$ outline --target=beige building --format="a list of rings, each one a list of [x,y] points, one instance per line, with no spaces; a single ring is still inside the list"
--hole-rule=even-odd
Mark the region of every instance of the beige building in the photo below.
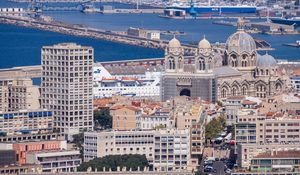
[[[176,101],[174,114],[173,116],[176,124],[176,128],[181,129],[191,128],[192,124],[198,121],[203,111],[202,108],[200,101],[194,100],[190,100],[189,98],[182,96],[184,97],[176,97],[175,101]]]
[[[82,46],[72,43],[63,43],[51,46],[45,46],[42,48],[41,61],[42,66],[41,89],[41,101],[42,107],[54,111],[54,128],[67,135],[70,140],[71,136],[85,130],[93,130],[93,74],[94,52],[92,47]]]
[[[257,114],[257,110],[251,109],[243,109],[238,112],[238,122],[235,126],[235,139],[237,144],[244,143],[254,143],[258,144],[271,143],[291,143],[295,142],[300,143],[300,119],[296,118],[283,116],[284,117],[271,118],[267,116],[260,116]]]
[[[141,109],[130,105],[117,105],[110,108],[110,114],[112,115],[113,119],[113,129],[118,130],[129,130],[133,129],[140,128],[140,121],[141,113]]]
[[[300,141],[300,120],[297,116],[289,115],[289,112],[283,113],[279,112],[275,113],[269,113],[266,115],[259,115],[258,113],[259,109],[242,109],[238,111],[238,118],[237,122],[235,126],[235,138],[237,146],[236,148],[236,152],[238,156],[238,165],[244,168],[249,168],[250,162],[253,158],[259,154],[270,151],[275,150],[275,151],[295,149],[299,147]]]
[[[11,111],[26,110],[36,110],[40,108],[40,104],[39,101],[40,95],[39,88],[38,86],[34,86],[31,79],[28,79],[24,78],[22,79],[4,80],[0,80],[0,111],[5,112]]]
[[[124,131],[113,131],[91,132],[85,132],[84,137],[84,161],[88,161],[93,159],[97,157],[103,157],[109,155],[140,154],[145,155],[151,166],[152,164],[155,171],[173,171],[187,170],[189,165],[188,164],[190,160],[190,133],[189,129],[182,130],[172,129],[166,129],[164,130],[150,130],[144,131],[140,130]]]

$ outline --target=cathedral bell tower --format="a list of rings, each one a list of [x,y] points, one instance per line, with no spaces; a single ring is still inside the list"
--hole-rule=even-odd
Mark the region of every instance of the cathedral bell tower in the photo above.
[[[180,42],[174,37],[169,43],[165,51],[165,68],[166,72],[183,72],[184,59],[183,54],[184,56],[184,51],[182,47]]]

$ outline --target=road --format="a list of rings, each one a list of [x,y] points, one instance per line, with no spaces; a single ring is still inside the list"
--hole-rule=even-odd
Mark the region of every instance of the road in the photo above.
[[[225,163],[222,161],[215,161],[213,165],[214,169],[216,169],[216,172],[213,174],[218,175],[225,175],[224,169]]]

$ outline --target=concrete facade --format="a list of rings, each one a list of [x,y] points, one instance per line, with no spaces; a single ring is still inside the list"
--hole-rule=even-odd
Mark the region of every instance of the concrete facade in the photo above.
[[[93,130],[93,71],[94,53],[93,48],[78,45],[74,43],[62,43],[52,46],[44,46],[42,49],[42,57],[41,61],[42,67],[41,90],[41,103],[43,107],[54,111],[54,128],[60,131],[60,132],[68,135],[68,139],[72,139],[72,135],[76,134],[85,130]]]
[[[171,129],[166,130],[152,130],[144,131],[140,130],[132,131],[114,131],[92,132],[85,132],[84,141],[84,161],[88,161],[93,159],[97,157],[103,157],[109,155],[139,154],[145,155],[149,162],[153,167],[154,171],[162,171],[185,170],[188,168],[188,164],[190,159],[190,129],[183,130]]]
[[[0,80],[0,111],[5,112],[11,111],[26,110],[36,110],[40,108],[40,105],[39,100],[40,96],[39,87],[32,84],[32,80],[31,79],[21,78],[23,79],[2,80]]]

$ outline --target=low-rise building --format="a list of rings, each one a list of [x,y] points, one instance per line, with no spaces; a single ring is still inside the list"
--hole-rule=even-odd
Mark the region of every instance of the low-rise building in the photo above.
[[[15,150],[16,154],[17,164],[21,165],[25,165],[26,163],[26,155],[30,152],[36,151],[40,151],[45,150],[43,151],[52,150],[58,150],[67,149],[67,145],[65,140],[54,140],[42,141],[37,140],[33,141],[27,141],[8,143],[0,143],[0,150]]]
[[[82,161],[80,157],[80,152],[77,150],[60,150],[58,151],[47,151],[31,152],[27,153],[26,158],[26,163],[29,164],[38,164],[42,166],[42,172],[53,172],[51,173],[58,172],[75,172],[77,171],[77,167],[81,164]]]
[[[41,172],[41,165],[21,165],[23,166],[17,165],[8,165],[6,166],[0,166],[0,174],[3,175],[18,175],[23,173],[26,174],[31,173],[35,173],[40,174]]]
[[[38,134],[33,133],[19,134],[14,135],[0,136],[0,143],[7,142],[7,143],[12,142],[13,142],[20,141],[18,142],[33,140],[38,140],[42,141],[49,140],[63,140],[65,138],[64,134],[58,133],[53,133],[49,132],[51,133],[36,133]]]
[[[154,153],[153,154],[154,146],[154,130],[148,131],[142,131],[134,130],[132,131],[114,131],[92,132],[84,132],[84,161],[86,162],[93,159],[97,157],[103,157],[109,155],[114,155],[135,154],[144,154],[150,163],[153,161]]]
[[[273,151],[273,150],[258,154],[258,155],[254,157],[251,161],[250,171],[253,172],[267,172],[265,173],[272,172],[279,172],[277,173],[284,172],[299,173],[300,167],[299,163],[300,161],[300,149],[295,149],[297,150],[293,150],[285,151],[284,150],[278,151]]]
[[[287,143],[275,143],[257,144],[246,143],[242,144],[238,144],[237,147],[237,153],[238,157],[237,158],[237,165],[243,168],[249,168],[252,166],[251,161],[255,159],[255,157],[266,152],[274,151],[273,152],[273,153],[277,151],[293,151],[298,150],[299,152],[300,143],[295,143],[291,144]]]

